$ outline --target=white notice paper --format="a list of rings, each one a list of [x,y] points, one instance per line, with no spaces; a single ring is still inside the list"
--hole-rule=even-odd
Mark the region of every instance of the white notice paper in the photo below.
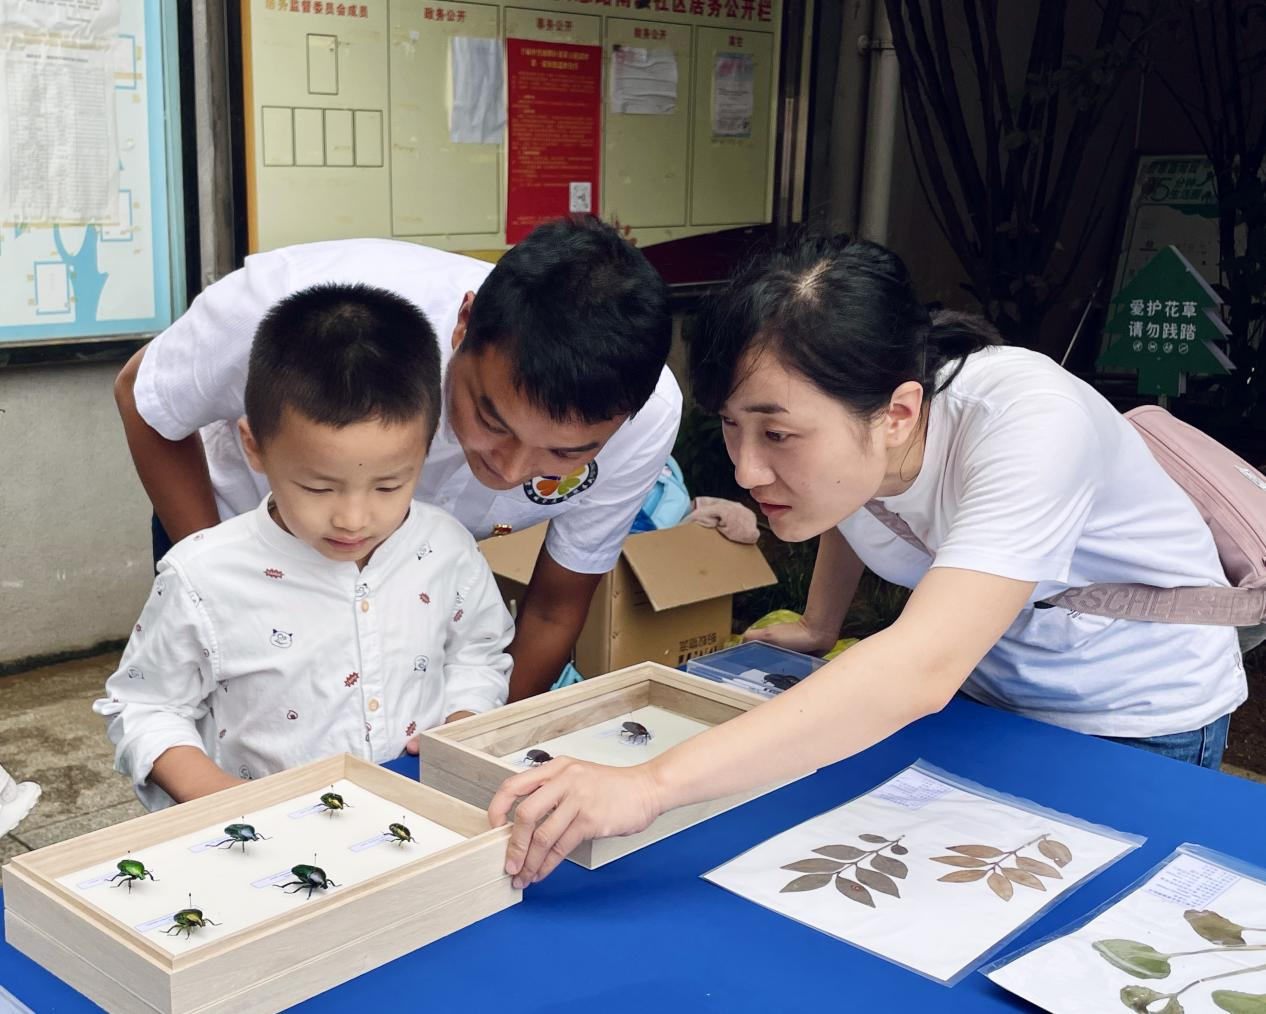
[[[678,93],[678,69],[674,51],[664,48],[648,49],[618,45],[613,48],[610,87],[610,112],[625,114],[666,115],[675,112]]]
[[[55,33],[63,37],[80,40],[109,41],[117,34],[120,19],[119,0],[0,0],[0,34],[31,34]]]
[[[952,984],[1064,894],[1137,846],[1140,839],[994,793],[920,762],[866,794],[781,833],[704,875],[708,880],[748,900],[943,983]]]
[[[500,144],[506,121],[502,48],[500,39],[455,36],[451,38],[450,56],[452,99],[450,122],[450,141],[454,143]]]
[[[712,114],[712,132],[714,137],[750,137],[754,108],[754,60],[750,54],[725,52],[716,54],[713,79]]]
[[[7,1],[0,4],[0,220],[24,223],[65,223],[114,222],[117,212],[119,157],[114,102],[115,38],[118,27],[118,4],[104,0]]]

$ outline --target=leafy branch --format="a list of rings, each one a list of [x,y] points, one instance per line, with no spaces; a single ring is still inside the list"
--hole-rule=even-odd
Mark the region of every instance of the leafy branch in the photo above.
[[[900,899],[896,880],[905,878],[909,872],[906,864],[894,856],[907,855],[908,849],[900,844],[902,836],[892,840],[877,834],[867,833],[858,836],[861,841],[878,846],[869,850],[846,844],[826,845],[812,850],[819,858],[808,858],[785,865],[779,868],[802,874],[782,888],[780,893],[792,893],[818,889],[832,882],[844,897],[872,908],[876,906],[871,891]],[[846,876],[850,871],[855,879]],[[869,860],[869,867],[862,865]]]
[[[1243,934],[1247,932],[1266,932],[1266,928],[1243,927],[1211,910],[1187,910],[1183,916],[1194,932],[1216,946],[1196,950],[1164,953],[1147,944],[1127,939],[1107,939],[1092,942],[1093,949],[1115,967],[1139,979],[1164,979],[1172,973],[1171,962],[1177,958],[1215,953],[1224,954],[1266,951],[1266,944],[1246,944]],[[1140,1014],[1184,1014],[1184,1009],[1178,998],[1196,985],[1226,978],[1266,970],[1266,963],[1197,978],[1173,992],[1163,993],[1145,986],[1133,985],[1123,987],[1119,994],[1121,1003]],[[1251,994],[1227,990],[1216,990],[1210,995],[1214,1005],[1233,1014],[1266,1014],[1266,994]]]
[[[1064,867],[1072,858],[1071,850],[1062,843],[1051,839],[1047,833],[1007,852],[994,846],[973,844],[947,847],[956,855],[933,857],[932,861],[961,868],[937,879],[942,883],[968,883],[985,879],[990,890],[1003,901],[1010,901],[1014,892],[1013,884],[1045,892],[1046,887],[1040,878],[1063,879],[1057,867]],[[1053,862],[1055,866],[1030,857],[1018,855],[1023,851],[1037,844],[1038,851]],[[1006,866],[1007,860],[1014,860],[1014,865]]]

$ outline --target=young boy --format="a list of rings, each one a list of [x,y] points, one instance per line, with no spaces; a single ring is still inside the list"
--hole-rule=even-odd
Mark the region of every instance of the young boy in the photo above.
[[[132,778],[139,798],[152,810],[344,750],[379,762],[399,755],[419,730],[505,703],[511,660],[504,651],[513,629],[489,569],[467,530],[443,510],[411,499],[440,412],[440,363],[435,336],[423,313],[398,295],[366,286],[326,284],[305,289],[277,303],[260,324],[251,349],[239,439],[251,467],[267,476],[271,491],[258,508],[181,541],[161,561],[151,595],[96,712],[108,718],[118,769]]]

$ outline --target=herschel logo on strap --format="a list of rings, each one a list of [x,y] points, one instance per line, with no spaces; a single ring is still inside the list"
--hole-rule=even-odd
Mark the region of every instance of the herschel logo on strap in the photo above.
[[[1087,614],[1117,619],[1254,628],[1266,622],[1266,476],[1209,436],[1175,418],[1162,407],[1148,405],[1132,410],[1125,415],[1163,468],[1189,496],[1210,529],[1230,586],[1160,588],[1140,584],[1104,582],[1065,590],[1043,603]],[[930,556],[934,555],[900,517],[873,499],[864,506],[873,516],[904,541]]]

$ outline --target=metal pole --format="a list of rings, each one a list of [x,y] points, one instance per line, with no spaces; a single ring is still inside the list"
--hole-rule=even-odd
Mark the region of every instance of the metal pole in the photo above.
[[[888,238],[894,145],[900,95],[899,69],[885,2],[876,0],[873,19],[874,29],[868,43],[872,53],[870,99],[866,125],[866,143],[859,231],[860,237],[880,243],[886,243]]]
[[[191,7],[197,163],[198,229],[202,286],[206,286],[234,269],[232,166],[227,28],[227,0],[193,0]]]

